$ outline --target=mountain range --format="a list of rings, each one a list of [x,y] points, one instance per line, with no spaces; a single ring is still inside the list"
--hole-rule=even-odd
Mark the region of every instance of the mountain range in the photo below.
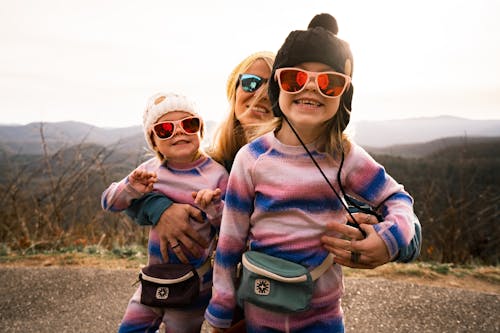
[[[474,120],[456,117],[446,116],[435,117],[419,118],[397,120],[375,121],[362,121],[354,124],[354,137],[355,141],[363,146],[370,147],[385,147],[395,145],[421,143],[432,141],[438,139],[452,137],[496,137],[500,136],[500,119],[488,120]]]
[[[426,143],[431,146],[436,146],[434,142],[441,142],[437,145],[447,145],[457,140],[441,140],[447,138],[487,138],[500,137],[500,120],[475,120],[446,116],[419,118],[384,121],[362,121],[350,124],[349,129],[354,140],[368,150],[377,152],[404,155],[409,145]],[[141,126],[136,126],[120,128],[103,128],[84,123],[71,121],[66,122],[42,123],[38,122],[25,125],[0,125],[0,151],[4,154],[39,154],[43,152],[42,141],[50,154],[60,149],[83,143],[95,144],[123,151],[139,151],[146,146]],[[206,124],[206,131],[205,138],[211,138],[217,123],[209,120]]]

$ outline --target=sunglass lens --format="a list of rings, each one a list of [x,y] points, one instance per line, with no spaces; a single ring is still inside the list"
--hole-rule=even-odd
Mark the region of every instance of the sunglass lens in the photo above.
[[[158,124],[154,126],[154,130],[157,136],[162,139],[166,139],[172,136],[174,131],[174,124],[170,122],[164,122]]]
[[[318,86],[322,93],[328,96],[334,97],[339,96],[342,92],[346,83],[346,81],[344,77],[340,75],[336,75],[332,73],[324,73],[318,75],[317,80]]]
[[[195,117],[191,118],[184,119],[181,123],[181,125],[185,132],[189,134],[193,134],[199,131],[200,127],[200,119]]]
[[[288,92],[296,92],[301,90],[307,82],[308,78],[308,73],[298,70],[285,70],[280,73],[279,81],[282,89]]]
[[[240,80],[242,88],[245,92],[253,92],[257,90],[262,84],[264,81],[264,79],[258,76],[249,74],[242,74]]]

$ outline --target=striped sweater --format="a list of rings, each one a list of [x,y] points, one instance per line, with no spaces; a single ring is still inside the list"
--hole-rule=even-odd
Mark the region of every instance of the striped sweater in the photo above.
[[[158,180],[154,185],[153,191],[164,194],[176,203],[186,203],[195,206],[191,193],[204,189],[213,189],[220,188],[224,200],[228,178],[228,174],[224,167],[207,156],[190,163],[182,163],[166,162],[162,164],[158,158],[153,158],[141,164],[138,168],[157,173]],[[129,207],[133,200],[142,197],[142,193],[136,191],[129,183],[128,176],[119,182],[111,184],[102,194],[101,203],[103,209],[110,211],[122,211]],[[211,203],[204,211],[205,224],[192,220],[191,225],[208,241],[214,240],[216,231],[219,230],[223,205],[223,201]],[[149,264],[163,262],[160,250],[160,239],[154,228],[150,232],[148,244]],[[197,267],[203,263],[211,253],[212,247],[202,250],[204,254],[201,258],[188,257],[193,265]],[[169,263],[179,263],[178,257],[169,250]],[[186,256],[190,253],[185,250]]]
[[[302,146],[288,146],[279,142],[272,131],[243,147],[236,156],[229,180],[214,268],[214,289],[212,298],[205,314],[206,320],[216,327],[229,327],[236,303],[234,279],[236,268],[246,247],[301,264],[309,269],[317,267],[328,255],[319,238],[326,233],[326,224],[334,221],[346,223],[346,212],[305,151]],[[375,207],[380,206],[384,221],[374,227],[386,244],[391,256],[395,255],[401,247],[407,246],[414,235],[412,199],[402,186],[387,174],[382,166],[375,161],[359,146],[353,143],[341,170],[341,181],[346,193]],[[314,312],[328,304],[339,304],[338,311],[320,313],[319,315],[333,316],[332,322],[343,318],[339,300],[343,292],[343,280],[340,265],[333,265],[315,284],[315,289],[309,315],[303,317],[304,323],[318,314]],[[336,180],[339,163],[329,156],[316,150],[311,143],[308,148],[337,191],[341,193]],[[260,312],[246,312],[247,322],[273,322],[273,313],[268,311]],[[295,328],[300,329],[301,322],[295,322]]]

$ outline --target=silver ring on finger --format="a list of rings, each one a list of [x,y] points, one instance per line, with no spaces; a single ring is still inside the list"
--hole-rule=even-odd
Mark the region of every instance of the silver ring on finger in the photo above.
[[[180,242],[175,242],[177,243],[173,244],[170,242],[169,241],[172,250],[173,250],[178,247],[180,246]]]

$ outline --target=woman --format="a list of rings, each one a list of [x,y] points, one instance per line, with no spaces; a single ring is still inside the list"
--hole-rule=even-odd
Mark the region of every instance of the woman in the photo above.
[[[259,127],[264,122],[274,119],[267,93],[267,84],[274,59],[274,54],[270,52],[259,52],[253,54],[246,58],[232,70],[227,82],[226,92],[229,105],[229,113],[227,117],[221,124],[216,134],[213,146],[209,152],[212,157],[220,163],[224,165],[229,172],[234,158],[239,149],[248,142],[248,138],[252,136],[252,132]]]

